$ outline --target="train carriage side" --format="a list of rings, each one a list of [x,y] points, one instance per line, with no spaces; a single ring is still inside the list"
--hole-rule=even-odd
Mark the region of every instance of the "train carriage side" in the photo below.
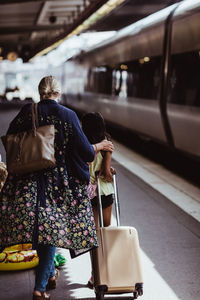
[[[170,78],[169,83],[167,101],[167,113],[173,137],[175,147],[180,150],[200,158],[200,143],[199,139],[200,123],[200,33],[200,1],[192,1],[194,4],[188,7],[186,2],[179,6],[175,12],[172,24],[171,49],[171,58],[169,68],[170,72],[169,77]]]

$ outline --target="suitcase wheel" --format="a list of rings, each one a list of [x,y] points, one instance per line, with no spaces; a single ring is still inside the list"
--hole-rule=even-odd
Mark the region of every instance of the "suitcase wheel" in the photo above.
[[[143,295],[143,291],[141,288],[140,290],[136,290],[138,291],[133,292],[134,298],[132,299],[136,299],[139,297],[137,296],[142,296]]]
[[[95,288],[96,300],[104,300],[104,295],[107,291],[108,289],[106,285],[100,285]]]
[[[143,294],[143,283],[137,283],[135,286],[135,291],[136,289],[137,296],[142,296]],[[136,297],[135,299],[137,299]]]
[[[138,293],[137,292],[133,292],[133,300],[138,298]]]
[[[96,300],[104,300],[104,292],[103,291],[100,291],[96,292]]]

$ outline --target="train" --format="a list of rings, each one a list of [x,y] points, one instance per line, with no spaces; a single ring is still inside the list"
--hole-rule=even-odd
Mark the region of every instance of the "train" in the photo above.
[[[179,151],[191,157],[200,161],[200,141],[199,137],[200,127],[200,0],[185,0],[167,7],[118,31],[115,35],[86,51],[82,51],[60,66],[37,70],[22,74],[26,80],[26,87],[29,81],[33,90],[37,92],[37,85],[41,77],[52,74],[62,83],[62,94],[61,103],[81,113],[96,111],[101,112],[107,122],[114,125],[128,130],[146,140],[152,140],[165,145],[175,151]],[[12,103],[18,105],[26,103],[11,94]],[[4,99],[0,96],[0,102],[4,103]],[[29,93],[25,100],[30,101]],[[35,94],[32,100],[36,101]]]
[[[177,151],[181,151],[194,158],[200,159],[200,141],[199,137],[200,125],[200,0],[185,0],[170,6],[120,30],[111,38],[86,51],[83,51],[62,65],[61,75],[62,89],[62,104],[82,112],[98,111],[102,113],[106,121],[129,130],[141,137],[157,141]]]

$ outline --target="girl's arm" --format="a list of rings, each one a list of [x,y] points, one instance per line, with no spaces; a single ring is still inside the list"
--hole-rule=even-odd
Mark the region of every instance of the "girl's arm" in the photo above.
[[[106,180],[104,181],[113,182],[113,179],[111,169],[112,171],[111,166],[111,164],[112,152],[107,152],[109,151],[105,152],[104,151],[102,166],[101,165],[100,176],[102,177]]]

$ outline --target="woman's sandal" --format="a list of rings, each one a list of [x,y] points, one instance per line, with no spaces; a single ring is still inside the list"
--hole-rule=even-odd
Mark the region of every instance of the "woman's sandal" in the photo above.
[[[90,279],[87,284],[87,287],[91,289],[95,288],[94,287],[94,285],[93,281],[90,280],[92,279]]]
[[[33,294],[32,300],[50,300],[50,295],[45,293],[46,292],[42,292],[40,296],[36,295]]]
[[[47,291],[48,290],[56,289],[56,286],[59,275],[59,273],[58,269],[55,269],[55,279],[53,280],[49,279],[48,282],[47,286],[46,287]]]

